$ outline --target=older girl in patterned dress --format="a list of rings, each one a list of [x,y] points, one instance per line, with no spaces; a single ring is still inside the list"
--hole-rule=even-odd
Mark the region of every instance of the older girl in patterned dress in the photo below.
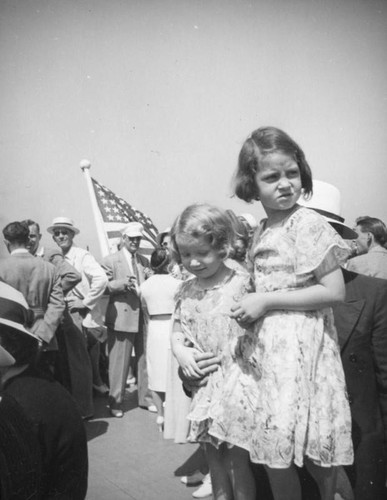
[[[337,338],[330,306],[344,299],[345,291],[340,265],[349,255],[349,247],[319,214],[296,204],[302,194],[306,196],[312,193],[312,180],[310,168],[300,147],[284,132],[271,126],[257,129],[245,142],[239,156],[239,162],[235,180],[235,191],[238,197],[248,202],[260,200],[267,215],[255,235],[251,250],[256,292],[243,298],[233,309],[233,315],[242,327],[255,323],[256,336],[250,353],[245,353],[246,357],[254,360],[257,371],[259,396],[255,410],[255,427],[251,436],[250,451],[251,460],[266,466],[275,500],[301,500],[300,486],[294,465],[306,465],[316,480],[323,500],[333,500],[337,466],[352,464],[351,419]]]

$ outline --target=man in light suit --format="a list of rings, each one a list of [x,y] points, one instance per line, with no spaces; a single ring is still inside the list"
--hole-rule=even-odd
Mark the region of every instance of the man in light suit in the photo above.
[[[29,238],[28,228],[20,222],[12,222],[3,229],[3,233],[10,256],[0,260],[0,279],[20,291],[23,295],[34,314],[35,320],[30,330],[43,341],[43,352],[42,359],[46,358],[48,365],[52,364],[50,353],[57,350],[57,345],[55,333],[63,314],[65,306],[60,278],[53,265],[40,259],[34,258],[27,249]]]
[[[103,320],[101,305],[101,300],[106,288],[107,278],[102,268],[91,254],[87,250],[74,246],[73,241],[75,235],[79,233],[79,229],[75,227],[73,221],[66,217],[57,217],[53,221],[51,226],[46,230],[52,235],[55,242],[62,251],[65,261],[75,268],[81,275],[81,282],[71,289],[66,296],[66,302],[69,314],[64,318],[68,320],[64,325],[65,335],[75,334],[74,328],[78,328],[78,337],[80,331],[83,344],[82,353],[87,349],[88,353],[88,358],[81,354],[85,364],[83,368],[77,363],[78,368],[83,371],[79,383],[83,383],[84,391],[82,414],[85,419],[93,415],[92,388],[101,393],[108,393],[108,388],[103,384],[99,371],[99,357],[100,353],[99,340],[104,340],[96,337],[96,333],[103,332],[102,326]],[[80,353],[74,349],[70,356],[76,356]]]
[[[102,266],[108,277],[109,302],[106,313],[106,325],[108,329],[109,375],[110,390],[109,394],[111,415],[119,418],[123,416],[122,404],[132,351],[134,347],[137,360],[138,377],[137,375],[139,405],[145,407],[152,403],[147,398],[147,382],[144,351],[143,320],[139,295],[139,287],[146,278],[149,270],[149,262],[144,256],[140,255],[138,251],[143,233],[143,225],[137,222],[131,222],[122,230],[123,242],[122,248],[117,252],[104,258]]]

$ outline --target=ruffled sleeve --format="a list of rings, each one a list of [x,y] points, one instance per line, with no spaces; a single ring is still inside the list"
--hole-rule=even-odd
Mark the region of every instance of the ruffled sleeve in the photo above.
[[[312,272],[319,278],[331,272],[343,264],[348,258],[350,254],[350,248],[340,236],[321,215],[311,210],[305,208],[298,210],[296,221],[296,274],[304,274]]]

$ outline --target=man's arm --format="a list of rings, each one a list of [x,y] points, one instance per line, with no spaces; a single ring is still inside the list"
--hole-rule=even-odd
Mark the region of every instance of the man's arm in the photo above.
[[[68,262],[64,258],[62,253],[59,248],[57,249],[50,249],[46,251],[45,258],[56,267],[58,273],[60,277],[63,293],[65,294],[77,285],[81,280],[81,274]]]
[[[46,310],[42,321],[38,321],[36,324],[36,329],[32,328],[35,334],[45,342],[49,343],[54,336],[65,309],[65,305],[60,277],[56,270],[55,271],[53,281]]]

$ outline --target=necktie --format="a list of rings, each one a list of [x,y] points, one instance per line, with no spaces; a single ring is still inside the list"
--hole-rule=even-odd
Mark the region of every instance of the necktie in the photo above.
[[[140,285],[140,281],[139,272],[135,255],[133,253],[132,256],[132,261],[131,259],[133,273],[137,280],[137,284]]]

